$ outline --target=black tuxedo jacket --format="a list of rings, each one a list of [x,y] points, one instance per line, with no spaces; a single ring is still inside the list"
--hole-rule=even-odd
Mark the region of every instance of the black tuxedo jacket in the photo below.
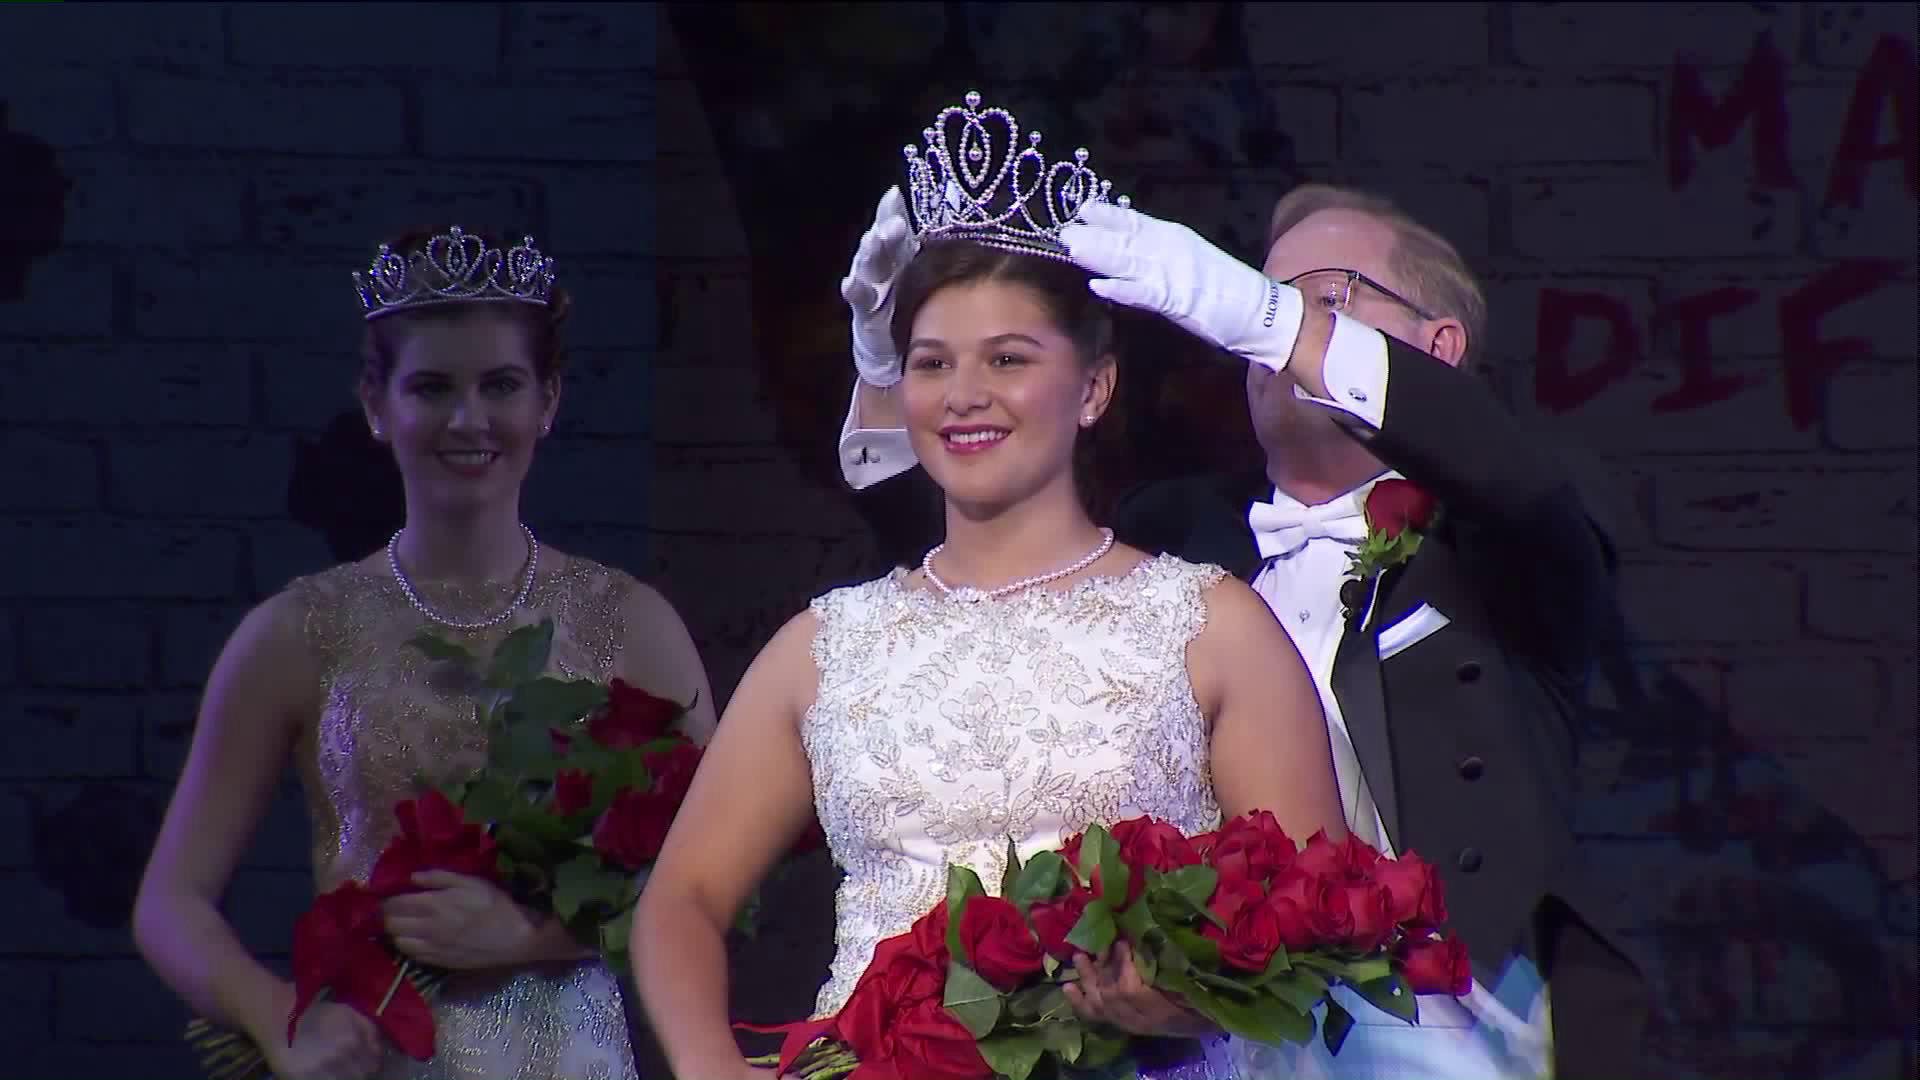
[[[1588,674],[1614,627],[1611,550],[1553,457],[1531,443],[1480,380],[1389,338],[1389,395],[1380,430],[1354,420],[1344,426],[1380,459],[1440,500],[1441,511],[1414,558],[1386,572],[1365,633],[1349,621],[1333,668],[1332,687],[1392,844],[1435,862],[1444,878],[1453,929],[1470,949],[1476,972],[1492,984],[1517,951],[1541,959],[1551,928],[1536,926],[1545,907],[1570,912],[1624,957],[1612,908],[1582,874],[1572,835],[1578,720]],[[1246,581],[1262,563],[1247,521],[1249,503],[1269,498],[1273,485],[1260,472],[1174,479],[1144,489],[1122,502],[1112,523],[1120,541],[1153,552],[1222,565]],[[1424,604],[1447,616],[1447,626],[1382,662],[1376,635]]]

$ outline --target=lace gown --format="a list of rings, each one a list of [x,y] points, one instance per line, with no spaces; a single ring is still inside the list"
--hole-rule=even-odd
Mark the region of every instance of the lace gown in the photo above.
[[[412,608],[386,570],[352,563],[294,581],[289,587],[306,608],[306,636],[321,662],[325,704],[316,724],[303,734],[296,761],[313,827],[313,861],[317,889],[324,891],[349,879],[364,880],[396,828],[392,807],[416,793],[415,772],[448,779],[484,763],[485,740],[468,697],[430,682],[422,656],[404,643],[428,626],[485,654],[513,628],[551,617],[556,624],[550,671],[563,677],[610,678],[624,635],[621,604],[634,581],[625,574],[580,558],[562,557],[540,574],[527,602],[504,626],[464,633],[430,623]],[[449,981],[434,1006],[437,1054],[427,1063],[415,1062],[390,1048],[378,1076],[383,1080],[631,1080],[636,1076],[619,985],[606,968],[596,961],[508,973],[459,973]],[[452,618],[474,618],[505,606],[516,584],[463,590],[416,583],[425,603]]]
[[[1222,570],[1160,555],[1120,575],[970,602],[907,584],[907,571],[826,594],[811,605],[820,622],[812,649],[821,682],[801,733],[812,771],[816,811],[845,878],[837,895],[836,956],[816,1003],[816,1018],[839,1011],[881,940],[901,933],[945,896],[948,865],[968,865],[997,894],[1009,836],[1024,859],[1089,827],[1152,814],[1193,835],[1220,824],[1209,768],[1209,728],[1189,684],[1185,650],[1207,620],[1204,591],[1225,576]],[[1234,1076],[1226,1046],[1214,1044],[1205,1063],[1178,1071],[1184,1077]]]

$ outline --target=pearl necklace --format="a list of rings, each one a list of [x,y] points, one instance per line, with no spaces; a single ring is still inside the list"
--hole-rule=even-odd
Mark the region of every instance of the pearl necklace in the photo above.
[[[395,532],[387,545],[387,557],[392,574],[411,606],[418,612],[433,621],[455,629],[470,631],[489,628],[503,622],[526,601],[532,590],[538,567],[539,546],[532,532],[524,523],[520,525],[528,546],[528,555],[526,567],[519,591],[504,609],[492,616],[478,621],[462,621],[449,618],[431,609],[418,595],[412,583],[400,566],[397,556],[397,546],[404,529]]]
[[[969,587],[954,588],[945,583],[933,569],[933,559],[945,546],[944,542],[928,551],[923,558],[921,567],[927,579],[944,595],[952,596],[967,592],[969,600],[994,599],[1028,588],[1044,584],[1067,577],[1091,565],[1110,551],[1114,543],[1114,532],[1110,529],[1102,528],[1103,540],[1095,549],[1072,564],[1054,571],[1021,579],[987,591]]]

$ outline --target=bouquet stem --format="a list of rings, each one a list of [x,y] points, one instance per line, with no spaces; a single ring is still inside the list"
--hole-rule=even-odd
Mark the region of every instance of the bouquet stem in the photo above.
[[[799,1080],[836,1080],[854,1071],[860,1064],[859,1059],[850,1048],[821,1038],[800,1053],[784,1076]],[[747,1060],[749,1065],[778,1068],[781,1054],[775,1053]]]

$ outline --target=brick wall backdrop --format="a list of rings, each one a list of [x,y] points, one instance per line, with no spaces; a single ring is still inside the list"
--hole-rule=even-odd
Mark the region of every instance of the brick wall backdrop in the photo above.
[[[1057,110],[1048,133],[1085,142],[1142,204],[1255,258],[1272,198],[1303,177],[1367,184],[1394,194],[1460,244],[1490,284],[1499,385],[1518,411],[1571,441],[1624,538],[1627,600],[1650,667],[1683,677],[1699,704],[1658,739],[1596,732],[1587,831],[1662,954],[1649,1076],[1879,1078],[1914,1075],[1915,794],[1915,29],[1905,5],[1099,5],[850,5],[727,16],[786,48],[775,96],[746,95],[648,5],[382,5],[377,32],[360,6],[258,5],[13,9],[0,14],[0,164],[37,161],[41,142],[68,179],[64,229],[9,297],[7,253],[35,255],[37,217],[0,228],[0,442],[17,464],[0,490],[0,1037],[22,1048],[0,1076],[137,1076],[178,1068],[179,1006],[131,955],[124,908],[214,650],[248,602],[383,531],[378,516],[339,513],[342,485],[372,475],[329,425],[347,405],[355,334],[346,273],[392,225],[445,216],[524,222],[566,262],[579,298],[575,379],[528,503],[543,536],[657,581],[687,616],[722,697],[771,630],[820,588],[874,569],[873,532],[833,482],[830,444],[845,401],[844,322],[832,287],[919,117],[900,130],[834,129],[846,174],[779,173],[795,200],[766,217],[764,154],[822,155],[801,142],[905,88],[939,100],[975,84],[997,99]],[[825,874],[788,886],[784,920],[734,964],[755,1019],[787,1019],[821,973]],[[267,824],[230,903],[248,940],[274,950],[302,900],[304,827],[290,798]],[[311,481],[289,513],[296,461]]]

